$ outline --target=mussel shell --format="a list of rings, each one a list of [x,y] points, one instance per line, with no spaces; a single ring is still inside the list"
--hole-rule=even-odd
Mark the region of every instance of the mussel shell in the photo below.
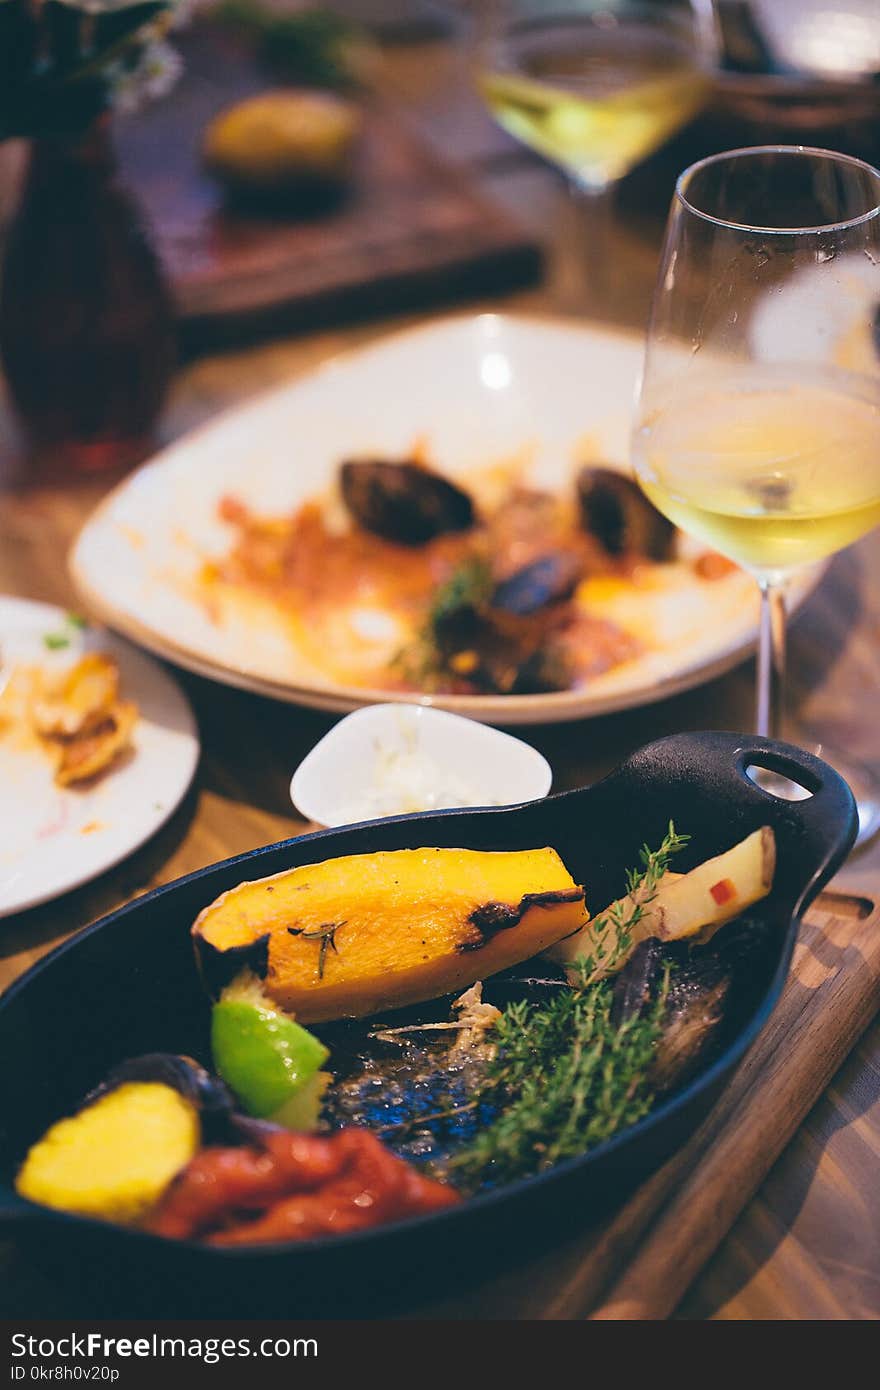
[[[482,692],[503,694],[543,692],[570,688],[572,676],[569,664],[557,658],[553,632],[548,630],[546,619],[491,610],[481,611],[468,607],[457,610],[435,625],[435,637],[442,662],[451,673],[456,671],[455,659],[462,653],[468,653],[474,659],[466,677],[470,684]]]
[[[712,975],[699,976],[685,972],[671,977],[662,1034],[658,1044],[651,1071],[652,1081],[658,1090],[665,1091],[682,1084],[693,1075],[711,1047],[724,1015],[725,1002],[732,986],[731,975],[720,969]]]
[[[491,607],[517,615],[530,615],[553,603],[565,601],[572,596],[584,571],[583,559],[571,552],[558,552],[542,556],[509,575],[497,585],[491,599]]]
[[[474,521],[474,505],[469,495],[449,480],[411,461],[394,462],[368,459],[346,461],[340,467],[340,483],[343,500],[354,520],[365,529],[388,540],[407,545],[421,545],[441,534],[469,529]]]
[[[589,466],[580,470],[577,480],[578,503],[583,527],[598,540],[611,556],[640,555],[659,561],[669,559],[672,553],[675,531],[674,525],[654,507],[630,478],[612,469]]]
[[[520,664],[512,690],[516,694],[544,694],[571,689],[574,678],[574,668],[568,654],[562,644],[552,634],[545,643],[537,648],[529,657]]]
[[[615,979],[611,1012],[611,1021],[618,1026],[641,1014],[651,997],[662,968],[663,958],[663,946],[658,938],[652,937],[639,942]]]
[[[762,978],[759,961],[770,945],[766,924],[757,919],[740,917],[723,928],[705,948],[683,940],[666,943],[651,937],[639,943],[615,979],[611,1019],[619,1025],[641,1015],[655,997],[667,966],[669,973],[663,1028],[652,1070],[652,1080],[658,1091],[669,1091],[685,1083],[736,1029],[754,1005],[754,981]]]

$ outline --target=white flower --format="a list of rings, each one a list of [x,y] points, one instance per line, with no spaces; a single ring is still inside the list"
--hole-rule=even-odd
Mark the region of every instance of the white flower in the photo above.
[[[163,39],[152,39],[144,47],[132,68],[118,62],[108,74],[113,106],[122,113],[129,114],[148,102],[166,95],[173,87],[182,73],[183,65],[182,59],[175,49]]]

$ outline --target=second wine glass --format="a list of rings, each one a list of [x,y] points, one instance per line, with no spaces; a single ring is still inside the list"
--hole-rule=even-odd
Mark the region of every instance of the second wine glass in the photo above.
[[[635,472],[646,494],[670,519],[752,572],[762,591],[756,732],[781,735],[785,638],[785,586],[789,576],[843,548],[880,523],[880,358],[871,327],[880,295],[880,173],[864,162],[831,152],[795,146],[734,150],[700,162],[683,173],[676,187],[654,299],[633,449]],[[880,828],[880,799],[873,777],[826,748],[823,753],[849,781],[858,800],[862,840]]]
[[[704,3],[654,3],[644,0],[483,0],[477,15],[476,82],[489,109],[502,128],[563,171],[587,216],[592,272],[602,276],[609,249],[602,244],[610,188],[691,119],[701,107],[709,90],[714,31]]]

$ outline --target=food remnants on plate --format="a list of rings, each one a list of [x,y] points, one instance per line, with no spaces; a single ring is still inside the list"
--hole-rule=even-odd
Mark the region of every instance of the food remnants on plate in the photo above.
[[[443,475],[417,447],[406,460],[350,459],[340,465],[335,492],[308,500],[288,516],[260,516],[232,495],[221,500],[220,516],[234,530],[230,550],[204,564],[199,589],[208,612],[238,600],[267,604],[283,619],[289,639],[316,669],[342,684],[393,691],[423,691],[460,695],[534,694],[575,689],[665,643],[663,613],[683,590],[692,604],[694,585],[707,589],[707,619],[713,586],[734,568],[710,551],[680,556],[676,532],[626,475],[603,465],[582,466],[570,488],[554,493],[525,484],[519,464],[502,465],[462,482]]]
[[[14,739],[23,747],[36,747],[46,756],[54,770],[54,781],[60,786],[87,783],[109,772],[129,745],[139,716],[136,703],[121,696],[119,666],[109,654],[99,651],[89,651],[72,661],[50,667],[44,662],[17,663],[0,672],[0,736]],[[46,634],[47,651],[60,651],[70,645],[70,635],[62,631]],[[76,621],[68,618],[68,626],[76,626]]]
[[[586,905],[589,888],[575,882],[553,847],[491,852],[428,847],[337,858],[239,885],[205,907],[192,927],[197,963],[205,984],[206,1046],[212,1072],[191,1058],[158,1053],[122,1061],[72,1115],[60,1118],[26,1154],[15,1184],[20,1195],[50,1207],[174,1237],[227,1246],[301,1240],[348,1233],[453,1206],[474,1193],[545,1169],[587,1151],[646,1115],[657,1100],[695,1074],[751,1004],[756,958],[768,945],[766,925],[742,914],[771,890],[775,866],[775,837],[767,827],[682,875],[671,867],[688,839],[671,824],[661,845],[644,849],[618,900],[592,917]]]

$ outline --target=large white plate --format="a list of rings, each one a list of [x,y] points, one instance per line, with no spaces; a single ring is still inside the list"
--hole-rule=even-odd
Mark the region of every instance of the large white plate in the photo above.
[[[0,646],[3,663],[0,680],[19,662],[62,668],[91,646],[112,654],[120,669],[123,694],[137,703],[141,714],[134,732],[132,752],[94,784],[61,789],[54,784],[50,761],[37,749],[18,746],[13,736],[0,737],[0,783],[3,807],[0,843],[0,918],[36,905],[83,884],[117,863],[147,840],[171,816],[190,784],[199,756],[199,739],[190,706],[178,686],[155,662],[109,632],[78,631],[65,624],[63,611],[45,604],[0,596]],[[63,650],[47,651],[43,638],[62,629],[71,644]]]
[[[417,437],[426,437],[437,464],[455,477],[527,449],[533,461],[529,475],[537,483],[559,487],[569,481],[575,462],[592,453],[626,468],[632,407],[642,356],[641,338],[543,319],[483,315],[454,317],[382,339],[221,417],[166,450],[111,493],[82,530],[71,557],[72,576],[84,601],[108,623],[164,657],[209,677],[287,701],[343,712],[377,700],[413,699],[412,695],[334,684],[295,651],[280,621],[227,614],[220,623],[200,600],[193,580],[206,555],[225,551],[229,530],[217,519],[217,499],[231,492],[261,513],[283,512],[327,486],[342,458],[353,455],[404,456]],[[738,573],[710,586],[697,581],[656,617],[665,645],[596,679],[585,689],[533,696],[425,696],[423,700],[488,721],[510,724],[568,720],[650,702],[710,679],[734,665],[754,644],[758,606],[750,579]]]

